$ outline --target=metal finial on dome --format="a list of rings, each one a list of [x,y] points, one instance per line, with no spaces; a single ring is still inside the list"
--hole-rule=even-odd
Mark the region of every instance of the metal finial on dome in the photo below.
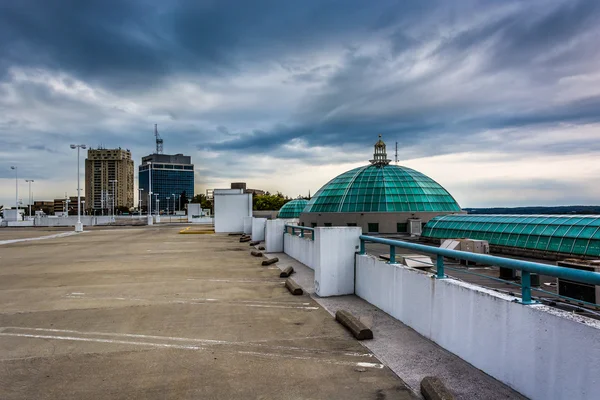
[[[382,135],[380,133],[379,138],[374,147],[374,159],[370,160],[371,164],[379,166],[383,166],[387,165],[392,161],[389,159],[387,159],[386,147],[385,143],[381,140]]]

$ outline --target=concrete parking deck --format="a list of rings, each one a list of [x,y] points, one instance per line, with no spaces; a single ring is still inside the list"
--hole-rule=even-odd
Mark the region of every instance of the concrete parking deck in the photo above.
[[[181,226],[155,226],[129,229],[98,229],[74,236],[0,245],[0,399],[187,399],[275,398],[280,399],[409,399],[415,397],[401,380],[349,334],[309,296],[291,296],[284,287],[277,267],[262,267],[259,260],[249,256],[248,244],[238,242],[236,237],[217,235],[180,235]],[[6,230],[1,239],[9,239]],[[30,237],[39,236],[35,229]]]

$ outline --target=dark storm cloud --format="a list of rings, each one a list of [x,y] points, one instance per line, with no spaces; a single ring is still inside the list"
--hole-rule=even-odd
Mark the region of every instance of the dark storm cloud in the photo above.
[[[69,71],[81,79],[100,82],[115,88],[139,88],[159,84],[160,79],[182,72],[204,75],[234,74],[240,71],[242,63],[259,62],[302,49],[319,47],[328,42],[348,40],[366,30],[378,28],[376,23],[387,10],[396,9],[394,0],[384,0],[376,8],[360,0],[284,2],[277,0],[239,1],[227,0],[180,1],[164,2],[145,0],[122,1],[118,0],[65,0],[58,2],[32,0],[4,1],[0,6],[0,35],[3,39],[0,49],[1,66],[4,71],[12,65],[47,67]],[[404,3],[404,11],[422,11],[425,7],[416,1]]]
[[[265,152],[274,150],[293,139],[300,138],[309,146],[334,146],[344,143],[368,145],[379,132],[392,139],[400,140],[405,147],[426,141],[429,154],[443,152],[442,146],[431,148],[429,139],[444,135],[449,142],[451,137],[464,138],[483,130],[533,126],[560,123],[599,123],[600,115],[597,111],[600,104],[597,96],[569,100],[558,103],[547,98],[536,98],[536,86],[552,87],[561,78],[572,74],[589,72],[598,66],[598,56],[588,54],[592,46],[597,46],[600,31],[594,21],[600,20],[600,3],[586,0],[550,4],[546,7],[532,6],[522,2],[523,8],[485,21],[448,38],[442,37],[430,57],[436,64],[427,72],[411,79],[401,80],[381,85],[373,84],[380,80],[385,83],[385,76],[379,75],[381,65],[400,56],[412,55],[423,42],[404,31],[405,23],[388,35],[392,48],[391,55],[378,53],[365,55],[354,49],[349,49],[342,65],[326,82],[300,113],[295,124],[281,125],[265,130],[250,132],[235,139],[215,144],[213,148]],[[457,70],[469,55],[477,55],[484,60],[473,70],[472,80],[510,74],[520,78],[504,87],[502,82],[490,92],[476,91],[466,97],[460,84],[449,89],[456,91],[456,97],[441,103],[435,101],[437,92],[423,90]],[[522,82],[533,85],[526,105],[502,98],[494,100],[506,90],[526,90]],[[316,81],[323,79],[316,72],[310,71],[297,76],[301,80]],[[371,115],[364,114],[361,109],[372,104],[381,104],[380,112]],[[394,102],[403,97],[416,99],[414,105],[409,103],[393,107]],[[465,88],[472,82],[464,81]]]

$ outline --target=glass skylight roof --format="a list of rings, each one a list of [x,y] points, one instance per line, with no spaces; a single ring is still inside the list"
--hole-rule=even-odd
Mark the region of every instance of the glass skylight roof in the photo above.
[[[451,238],[465,238],[486,240],[493,245],[497,245],[586,256],[600,256],[600,216],[593,215],[460,215],[437,216],[428,222],[423,231],[423,236],[442,239]]]
[[[278,214],[277,218],[299,218],[300,214],[308,203],[308,200],[302,199],[296,199],[291,201],[290,201],[283,206],[280,210]]]

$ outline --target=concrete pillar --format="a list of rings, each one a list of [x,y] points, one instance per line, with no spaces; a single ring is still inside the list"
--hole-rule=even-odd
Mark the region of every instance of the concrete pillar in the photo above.
[[[251,233],[251,237],[253,241],[261,241],[265,240],[265,228],[267,219],[265,218],[252,218]]]
[[[252,232],[252,221],[253,217],[251,216],[246,216],[244,217],[243,218],[243,233],[246,234],[251,234]]]
[[[360,243],[359,237],[362,233],[362,227],[315,227],[315,236],[315,290],[316,294],[322,297],[351,294],[354,294],[354,263],[355,253],[359,251]]]
[[[267,253],[276,252],[283,252],[284,250],[283,244],[284,240],[283,237],[286,220],[280,219],[273,220],[266,220],[265,239],[265,248]]]

